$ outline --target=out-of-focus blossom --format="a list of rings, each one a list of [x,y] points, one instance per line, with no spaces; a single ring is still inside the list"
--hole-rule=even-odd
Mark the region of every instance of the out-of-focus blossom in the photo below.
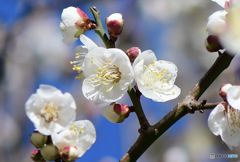
[[[108,105],[110,106],[106,106],[102,109],[101,113],[102,111],[103,116],[105,116],[110,122],[115,123],[120,123],[124,121],[129,115],[130,111],[129,107],[127,105],[121,104],[112,103],[112,104]]]
[[[225,48],[233,54],[237,54],[240,53],[240,16],[240,2],[236,2],[231,4],[228,10],[228,14],[226,16],[226,20],[227,26],[226,30],[223,35],[221,35],[219,36],[222,43]],[[233,2],[235,2],[234,0]]]
[[[84,76],[82,72],[84,65],[83,67],[83,62],[85,57],[87,54],[88,53],[93,49],[98,47],[93,41],[84,35],[82,35],[84,34],[80,35],[80,38],[81,42],[85,45],[78,46],[76,47],[74,52],[76,53],[76,57],[75,55],[76,60],[69,63],[73,64],[73,70],[77,71],[80,74],[74,78],[76,79],[80,79],[84,78]]]
[[[122,50],[114,48],[115,49],[108,49],[99,47],[93,49],[85,56],[83,73],[86,78],[83,82],[82,89],[84,96],[88,99],[93,101],[98,104],[98,103],[109,102],[113,102],[122,98],[125,93],[127,92],[128,86],[132,83],[134,76],[132,67],[128,57]]]
[[[213,35],[218,36],[223,47],[231,53],[234,54],[238,54],[240,51],[240,45],[239,47],[240,41],[240,23],[239,19],[240,15],[240,2],[237,0],[223,1],[225,0],[214,0],[214,2],[218,3],[220,6],[225,7],[225,10],[221,10],[214,13],[209,17],[207,25],[207,30],[209,34],[209,35]]]
[[[176,65],[171,62],[166,61],[162,60],[156,61],[157,59],[155,55],[152,50],[147,50],[138,55],[133,64],[134,71],[135,77],[139,91],[146,97],[158,102],[163,102],[174,99],[174,98],[178,97],[181,91],[174,83],[177,76],[177,72],[178,70],[176,66]]]
[[[62,21],[60,24],[60,28],[64,38],[63,37],[63,42],[68,45],[72,44],[73,42],[79,38],[80,34],[84,34],[88,29],[88,26],[90,22],[90,20],[88,17],[81,9],[73,7],[69,7],[64,9],[61,16],[62,20]]]
[[[53,133],[54,132],[59,132],[66,128],[73,120],[74,122],[76,115],[76,106],[75,102],[73,98],[69,93],[64,93],[64,95],[61,91],[54,87],[49,85],[40,85],[40,87],[34,95],[33,93],[27,101],[25,107],[26,113],[29,118],[33,123],[36,129],[41,133],[45,135],[49,135]]]
[[[213,0],[211,1],[215,2],[219,5],[224,8],[226,6],[226,2],[227,3],[232,0]]]
[[[108,17],[106,19],[106,24],[109,35],[112,36],[116,37],[121,34],[121,33],[123,29],[124,24],[124,20],[122,18],[122,14],[118,13],[113,13],[115,14],[112,14]]]
[[[213,35],[217,36],[223,34],[226,29],[226,16],[227,12],[224,10],[220,10],[222,11],[218,11],[209,16],[207,26],[207,31],[209,35]]]
[[[62,158],[70,158],[69,155],[72,158],[77,156],[77,158],[81,157],[92,145],[95,142],[96,138],[96,133],[95,128],[92,123],[88,120],[82,120],[78,121],[75,121],[71,126],[59,133],[54,133],[51,135],[53,143],[58,149]],[[68,152],[65,151],[68,150]]]
[[[239,139],[240,133],[240,112],[239,108],[240,92],[240,86],[232,86],[228,89],[227,94],[227,101],[219,104],[216,106],[210,114],[208,120],[208,125],[213,134],[217,136],[220,135],[222,140],[227,144],[230,149],[233,147],[239,146],[240,142],[240,137]]]
[[[152,20],[165,21],[169,20],[181,14],[182,14],[191,10],[195,7],[200,7],[205,5],[206,1],[194,0],[177,0],[179,1],[171,0],[151,0],[151,3],[148,2],[150,1],[142,0],[137,1],[137,2],[142,11],[146,14],[149,19],[155,18]]]

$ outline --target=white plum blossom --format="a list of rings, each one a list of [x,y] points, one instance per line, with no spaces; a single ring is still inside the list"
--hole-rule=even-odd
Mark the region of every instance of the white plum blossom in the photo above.
[[[217,136],[220,135],[222,140],[223,140],[231,150],[233,146],[234,147],[239,146],[240,142],[240,106],[239,102],[240,100],[240,86],[233,86],[227,90],[227,102],[223,102],[217,105],[210,114],[208,120],[208,125],[213,134]]]
[[[129,59],[125,53],[121,50],[116,48],[108,49],[102,47],[98,47],[93,49],[85,56],[83,73],[86,78],[84,79],[82,87],[82,91],[84,95],[88,100],[92,100],[97,104],[105,102],[113,102],[122,98],[127,91],[128,87],[133,81],[134,76],[132,67]]]
[[[79,38],[80,34],[84,34],[88,29],[88,24],[90,21],[90,19],[88,17],[81,9],[73,7],[69,7],[64,9],[61,16],[62,20],[62,21],[60,24],[60,28],[64,38],[63,37],[63,42],[68,45],[72,44]]]
[[[133,64],[133,67],[135,76],[135,80],[137,84],[139,91],[146,97],[158,102],[163,102],[174,99],[174,98],[178,97],[181,91],[174,83],[177,76],[177,72],[178,70],[176,66],[176,65],[171,62],[166,61],[162,60],[157,61],[157,59],[153,51],[149,50],[147,50],[138,55]]]
[[[80,121],[76,121],[70,126],[61,132],[59,133],[53,133],[51,136],[53,143],[58,149],[62,156],[67,153],[65,153],[66,148],[70,148],[69,152],[70,151],[68,155],[70,156],[79,158],[80,157],[90,148],[95,141],[96,139],[96,131],[94,125],[88,120],[78,120]]]
[[[219,4],[220,6],[225,8],[225,10],[221,10],[214,13],[209,17],[207,25],[207,30],[209,35],[214,35],[219,37],[220,42],[224,48],[233,54],[237,54],[240,53],[240,23],[239,19],[240,15],[240,1],[238,0],[212,0],[215,2]]]
[[[86,36],[82,34],[80,35],[80,39],[83,44],[84,45],[77,46],[74,51],[74,53],[76,53],[75,59],[77,60],[69,62],[73,65],[73,70],[77,71],[80,74],[74,78],[76,79],[80,79],[84,78],[83,74],[82,72],[84,67],[83,64],[84,59],[88,52],[89,52],[93,49],[98,47],[91,39]]]
[[[49,85],[40,85],[40,87],[34,95],[33,93],[27,101],[25,105],[26,114],[33,123],[36,129],[41,133],[45,135],[50,135],[54,132],[59,132],[66,128],[73,120],[74,122],[76,115],[76,106],[75,102],[73,98],[70,93],[64,93],[64,95],[61,91],[54,87]]]

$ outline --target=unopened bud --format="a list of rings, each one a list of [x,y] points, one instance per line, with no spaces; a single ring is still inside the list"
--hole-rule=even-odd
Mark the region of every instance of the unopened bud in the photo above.
[[[59,158],[59,153],[57,147],[53,145],[46,145],[42,147],[41,150],[41,154],[45,160],[51,161],[55,160]]]
[[[63,37],[63,42],[69,45],[73,43],[74,43],[74,41],[78,39],[80,35],[85,33],[87,30],[91,30],[92,28],[91,23],[92,25],[92,22],[88,17],[81,9],[73,7],[69,7],[65,9],[64,9],[61,16],[62,20],[62,21],[60,24],[60,28],[64,38]]]
[[[217,36],[211,35],[209,36],[208,36],[205,42],[205,46],[208,51],[211,52],[216,52],[221,49],[223,49],[219,41],[219,38]]]
[[[37,131],[34,131],[30,136],[31,143],[37,148],[41,148],[43,145],[47,143],[48,136],[42,134]]]
[[[220,89],[219,91],[219,95],[221,96],[224,101],[226,101],[227,91],[228,93],[229,88],[230,88],[233,86],[229,83],[225,83],[227,84],[223,84]]]
[[[138,47],[133,47],[129,48],[126,52],[127,55],[132,63],[133,63],[135,59],[141,52],[140,48]]]
[[[103,116],[105,116],[110,122],[115,123],[120,123],[124,121],[129,115],[130,111],[129,107],[127,105],[121,104],[112,103],[111,105],[110,103],[110,105],[103,108],[102,111]]]
[[[40,152],[40,149],[36,149],[32,151],[31,158],[33,161],[42,162],[44,162],[45,161],[42,156]]]
[[[119,13],[115,13],[106,18],[106,24],[108,31],[109,35],[115,37],[116,37],[121,34],[121,33],[123,29],[124,24],[124,20],[122,19],[122,15]]]
[[[78,159],[80,152],[79,154],[79,150],[77,150],[77,147],[68,146],[64,148],[61,153],[60,152],[62,158],[66,161],[71,162],[69,161],[74,161]]]

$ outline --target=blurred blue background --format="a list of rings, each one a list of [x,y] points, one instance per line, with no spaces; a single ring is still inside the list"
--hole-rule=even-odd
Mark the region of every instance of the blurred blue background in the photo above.
[[[125,21],[124,29],[116,45],[124,51],[133,46],[138,46],[143,51],[151,48],[159,59],[167,60],[175,63],[178,67],[178,75],[176,83],[182,90],[182,94],[175,100],[165,103],[156,103],[142,96],[141,99],[145,113],[151,124],[155,123],[170,111],[188,92],[196,83],[217,57],[217,53],[209,53],[205,50],[204,43],[207,34],[205,30],[208,16],[221,8],[208,0],[137,0],[90,0],[13,0],[0,0],[0,120],[0,162],[26,162],[31,161],[30,156],[34,147],[30,144],[29,136],[35,128],[25,114],[24,105],[29,96],[36,91],[40,84],[49,84],[55,86],[64,92],[70,92],[76,100],[78,108],[78,114],[77,119],[87,119],[93,122],[97,131],[97,141],[88,152],[77,161],[82,162],[114,162],[119,160],[128,150],[137,138],[139,125],[135,114],[131,114],[122,124],[113,124],[109,122],[101,115],[100,110],[107,104],[96,105],[86,100],[82,95],[80,81],[74,79],[76,74],[69,62],[74,59],[73,48],[82,42],[78,41],[73,45],[69,46],[62,43],[62,37],[59,27],[61,20],[61,13],[63,9],[70,6],[79,7],[93,20],[89,7],[96,6],[100,11],[103,22],[108,15],[117,12],[121,12]],[[197,112],[192,115],[185,116],[172,127],[161,137],[140,157],[139,162],[188,162],[227,161],[231,159],[219,159],[211,160],[209,157],[211,153],[221,154],[232,153],[240,153],[239,148],[230,151],[219,137],[215,137],[208,128],[207,121],[210,110],[201,114]],[[223,83],[229,82],[233,84],[239,84],[239,58],[236,58],[228,69],[213,83],[202,98],[212,102],[221,101],[217,91]],[[89,31],[85,34],[100,46],[104,46],[99,37],[93,31]],[[119,103],[131,105],[127,95]]]

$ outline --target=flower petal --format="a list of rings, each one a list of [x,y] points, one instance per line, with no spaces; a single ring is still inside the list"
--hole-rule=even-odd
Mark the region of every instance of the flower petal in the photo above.
[[[208,34],[211,35],[219,36],[220,35],[224,33],[227,27],[226,21],[226,17],[227,13],[225,10],[221,10],[221,11],[214,12],[213,14],[209,16],[207,26],[206,26]]]
[[[227,120],[225,116],[225,108],[223,104],[218,104],[212,111],[209,116],[208,119],[208,124],[209,128],[212,132],[214,135],[219,136],[217,135],[222,135],[224,131],[225,132],[229,132],[227,130]]]
[[[89,51],[93,49],[94,48],[98,47],[92,40],[83,34],[81,34],[80,37],[81,42],[85,45],[81,47],[85,48],[89,49],[87,50]]]
[[[139,54],[133,63],[133,67],[134,69],[136,65],[139,61],[144,60],[144,65],[148,65],[154,61],[154,60],[158,60],[157,59],[154,52],[151,50],[147,50]]]
[[[229,104],[229,106],[230,104],[232,108],[240,110],[240,86],[234,85],[230,88],[229,89],[227,93],[227,100]]]

